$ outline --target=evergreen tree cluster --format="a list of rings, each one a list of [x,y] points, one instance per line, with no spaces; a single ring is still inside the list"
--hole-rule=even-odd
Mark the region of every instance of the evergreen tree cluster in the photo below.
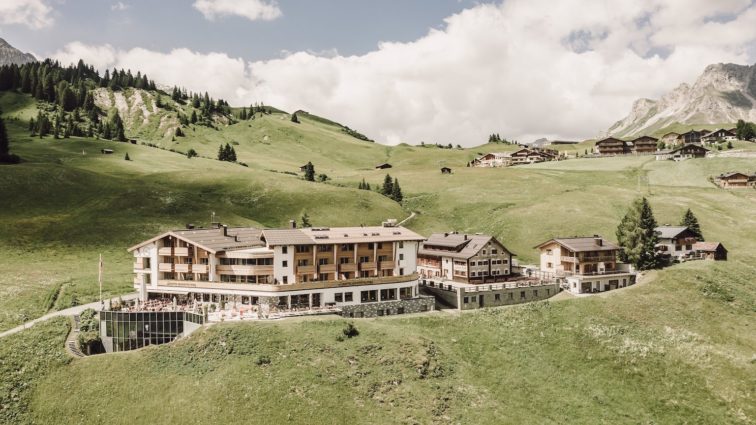
[[[619,244],[623,249],[620,254],[622,261],[630,263],[640,270],[654,269],[661,265],[655,248],[658,241],[658,236],[655,231],[657,224],[647,199],[643,197],[634,201],[629,210],[621,221],[617,229],[616,234]]]
[[[749,141],[756,138],[756,124],[742,120],[738,120],[736,127],[736,135],[737,139],[742,140]]]
[[[71,111],[78,107],[88,111],[94,107],[94,101],[89,92],[97,87],[109,87],[116,90],[132,87],[149,90],[156,90],[155,83],[146,76],[138,72],[135,77],[130,70],[125,71],[114,69],[112,75],[108,69],[101,78],[92,66],[87,66],[81,59],[77,64],[66,67],[61,66],[59,62],[48,59],[42,62],[32,62],[20,65],[12,64],[0,67],[0,91],[9,90],[18,90],[23,93],[27,93],[40,100],[58,104],[66,111]]]
[[[498,133],[494,133],[489,136],[488,143],[498,143],[507,144],[511,144],[513,143],[509,141],[505,138],[501,138],[499,134]]]
[[[361,182],[358,185],[358,189],[363,190],[371,190],[371,188],[370,184],[366,182],[364,178],[363,178]]]
[[[305,165],[304,176],[305,180],[308,181],[315,181],[315,171],[314,167],[312,163],[308,161],[309,162]]]
[[[392,179],[392,177],[388,174],[384,177],[384,182],[382,186],[380,191],[383,195],[388,197],[393,200],[400,203],[403,201],[403,194],[401,189],[397,178]]]
[[[237,158],[234,147],[229,144],[227,142],[225,146],[221,144],[219,148],[217,159],[221,161],[236,162]]]
[[[16,155],[10,153],[9,143],[9,139],[6,128],[4,120],[2,118],[2,111],[0,111],[0,163],[16,163],[20,162],[20,158]]]

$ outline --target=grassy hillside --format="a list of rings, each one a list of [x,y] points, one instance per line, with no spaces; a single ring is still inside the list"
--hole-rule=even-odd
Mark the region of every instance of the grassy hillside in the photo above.
[[[388,217],[403,218],[413,211],[419,213],[407,226],[421,233],[450,230],[493,233],[524,262],[536,261],[535,244],[554,236],[598,233],[612,239],[618,221],[634,197],[647,195],[660,223],[677,223],[686,208],[692,207],[708,240],[721,240],[730,251],[730,261],[689,263],[647,275],[645,284],[599,297],[572,299],[460,315],[444,314],[356,321],[361,336],[341,343],[335,339],[345,322],[339,319],[214,326],[174,345],[62,363],[52,348],[63,339],[68,327],[53,323],[5,341],[34,353],[46,365],[3,396],[1,423],[55,423],[65,416],[75,423],[238,422],[241,418],[266,423],[710,423],[748,423],[756,419],[753,403],[756,295],[752,282],[756,272],[756,191],[724,191],[713,186],[706,178],[730,170],[753,170],[753,158],[712,158],[677,163],[645,157],[582,159],[501,169],[466,168],[466,162],[480,153],[515,149],[505,145],[486,145],[469,149],[380,145],[348,136],[340,125],[302,113],[297,125],[283,111],[213,128],[189,125],[185,136],[175,139],[145,127],[137,140],[162,148],[77,138],[57,140],[29,138],[25,119],[36,114],[36,103],[27,97],[3,92],[0,103],[9,124],[12,151],[26,160],[20,165],[0,166],[3,207],[0,212],[0,330],[45,312],[96,299],[97,254],[105,254],[107,294],[130,291],[132,265],[125,248],[160,231],[190,223],[207,224],[211,211],[230,225],[280,226],[306,212],[315,225],[375,224]],[[374,192],[355,189],[363,178],[377,187],[387,172],[398,178],[406,196],[402,206]],[[212,159],[220,143],[231,143],[245,166],[203,158],[189,159],[178,153],[193,149]],[[325,183],[304,182],[298,168],[309,160],[331,179]],[[374,170],[381,161],[393,164],[390,170]],[[453,175],[440,175],[440,166],[452,167]],[[116,150],[112,156],[98,153],[104,147]],[[756,145],[741,143],[736,148],[753,150]]]

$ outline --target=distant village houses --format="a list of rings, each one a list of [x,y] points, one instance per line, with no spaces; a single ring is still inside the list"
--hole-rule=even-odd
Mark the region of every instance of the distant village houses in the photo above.
[[[472,160],[468,165],[474,167],[481,167],[485,168],[498,167],[504,167],[525,164],[529,164],[549,161],[560,160],[565,158],[559,151],[551,149],[541,148],[524,147],[515,151],[500,153],[501,152],[488,153]]]
[[[675,149],[665,150],[660,150],[655,153],[656,160],[670,160],[679,161],[696,158],[705,158],[709,150],[698,144],[686,144]]]
[[[602,156],[609,156],[635,154],[652,154],[657,151],[658,139],[645,135],[629,141],[627,141],[613,137],[609,137],[598,141],[595,145],[596,153]]]
[[[728,189],[731,188],[756,188],[756,173],[751,175],[739,172],[727,172],[729,173],[724,173],[714,178],[715,183],[722,188]]]

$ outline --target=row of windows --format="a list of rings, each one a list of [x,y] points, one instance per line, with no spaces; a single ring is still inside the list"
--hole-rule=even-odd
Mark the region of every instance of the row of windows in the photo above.
[[[252,266],[268,266],[273,265],[273,258],[254,258],[250,259],[228,258],[220,258],[220,265],[229,265]]]
[[[470,275],[472,277],[480,277],[489,276],[489,272],[488,271],[484,271],[478,272],[472,271]],[[502,272],[498,270],[492,270],[490,274],[492,276],[502,275],[501,274],[507,275],[509,274],[509,270],[504,270],[503,274]]]
[[[476,304],[478,301],[478,296],[474,295],[469,297],[463,297],[463,303],[467,304],[471,302]],[[501,301],[502,297],[502,293],[497,293],[493,295],[495,301]],[[514,292],[507,292],[507,300],[514,300]],[[520,291],[520,295],[519,299],[522,300],[526,299],[526,291]],[[539,296],[539,292],[537,289],[533,291],[533,297],[535,298]],[[550,295],[550,289],[546,288],[546,296]],[[483,297],[483,295],[480,296]]]
[[[273,279],[272,276],[266,275],[236,275],[220,274],[220,282],[235,283],[264,284],[271,283]]]
[[[479,260],[481,261],[477,261],[477,265],[475,260],[470,262],[470,266],[482,266],[487,265],[489,264],[489,260]],[[508,260],[503,260],[499,259],[497,260],[490,260],[490,264],[493,265],[508,264]]]
[[[311,245],[295,245],[295,253],[307,253],[311,252]],[[332,252],[334,245],[317,245],[317,252]],[[354,251],[355,244],[339,244],[339,251]],[[372,243],[368,243],[367,246],[368,249],[384,249],[384,243],[379,243],[376,244]],[[288,251],[288,246],[282,246],[282,253],[287,255]],[[401,240],[398,244],[398,248],[403,248],[403,243]]]

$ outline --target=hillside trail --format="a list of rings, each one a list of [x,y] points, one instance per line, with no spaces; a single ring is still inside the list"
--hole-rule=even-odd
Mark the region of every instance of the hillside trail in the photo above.
[[[55,317],[66,316],[73,316],[78,315],[85,310],[91,308],[96,311],[100,311],[101,303],[98,301],[81,305],[62,310],[57,311],[46,314],[40,317],[26,322],[14,328],[1,332],[0,337],[1,338],[17,333],[33,326],[34,324],[48,320]],[[125,301],[136,299],[138,295],[137,293],[133,293],[113,298],[109,300],[105,300],[106,304],[108,301],[117,302],[119,298]]]

